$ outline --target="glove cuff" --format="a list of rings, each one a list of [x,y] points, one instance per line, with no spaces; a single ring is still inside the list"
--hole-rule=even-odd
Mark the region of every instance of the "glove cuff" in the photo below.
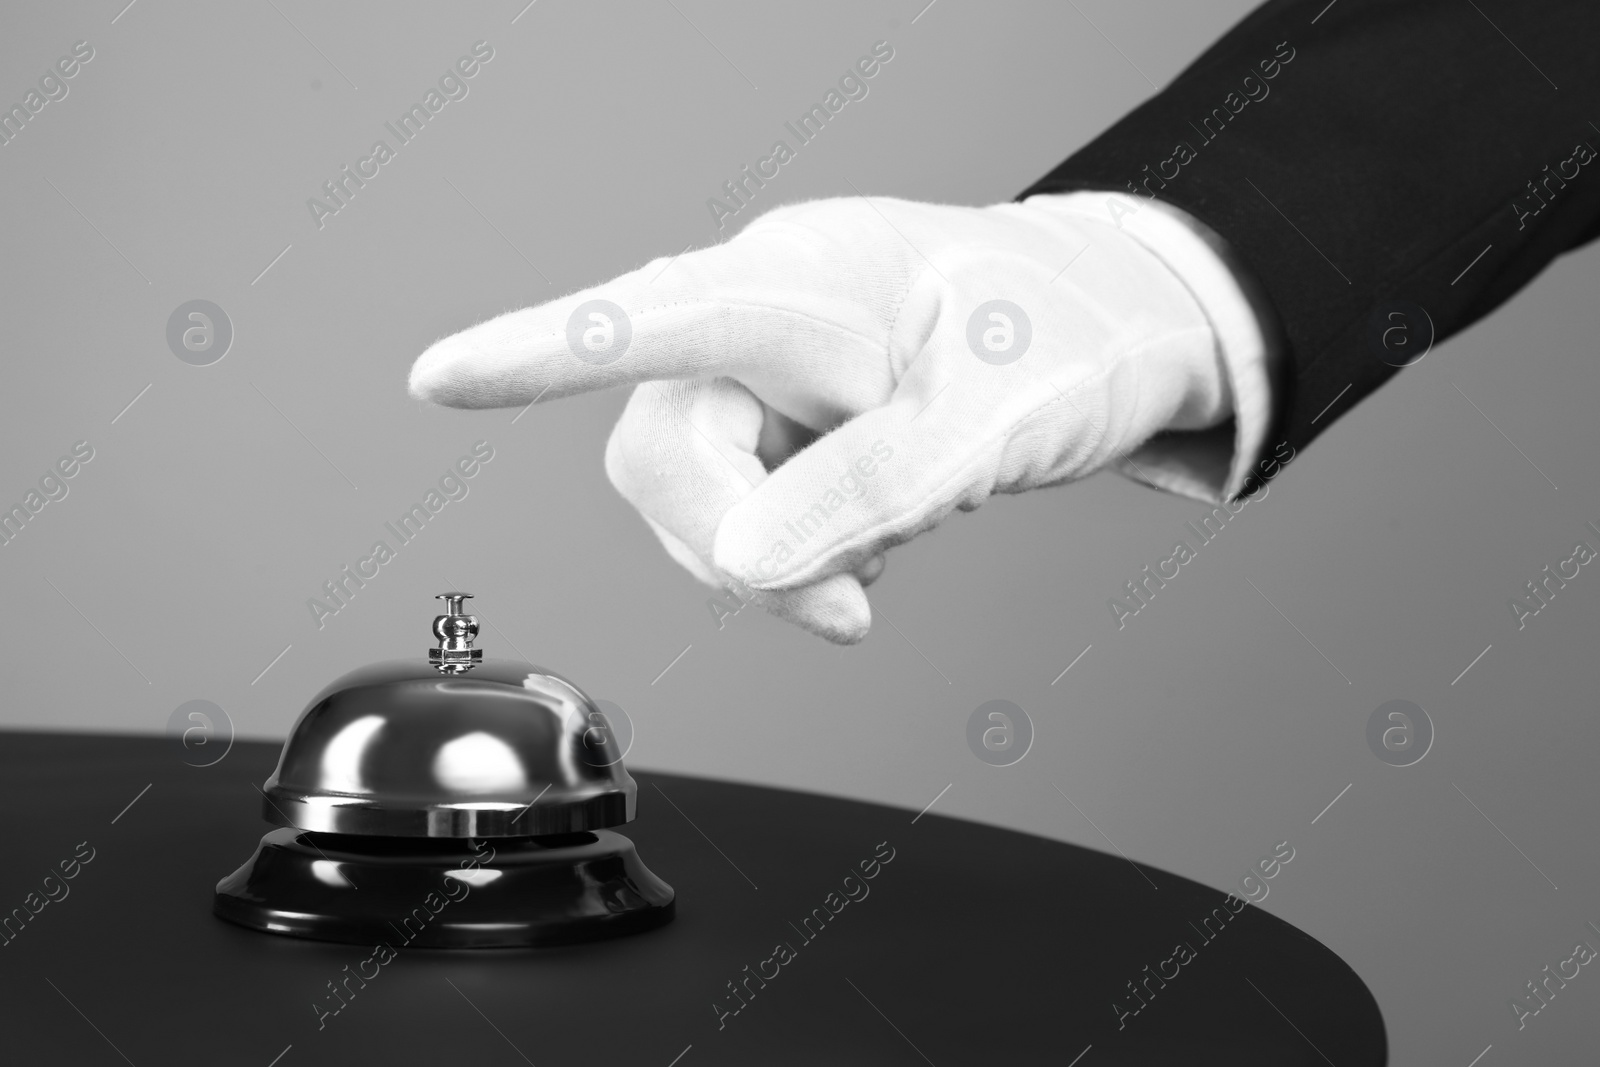
[[[1251,277],[1220,236],[1188,213],[1165,203],[1111,192],[1078,192],[1030,196],[1026,205],[1066,217],[1080,218],[1115,226],[1154,255],[1187,287],[1212,326],[1233,395],[1234,419],[1205,431],[1162,431],[1116,464],[1121,473],[1137,481],[1211,503],[1221,503],[1242,493],[1266,444],[1273,420],[1274,383],[1281,364],[1281,345],[1276,341],[1275,318]]]

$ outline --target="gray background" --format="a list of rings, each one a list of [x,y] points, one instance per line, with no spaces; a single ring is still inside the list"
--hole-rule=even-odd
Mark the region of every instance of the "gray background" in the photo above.
[[[64,8],[8,4],[0,37],[0,100],[17,98],[78,39],[97,55],[0,156],[6,254],[0,260],[6,387],[0,399],[0,502],[16,501],[73,441],[89,439],[96,457],[0,556],[7,612],[1,719],[7,726],[160,733],[175,707],[197,697],[222,705],[243,737],[281,738],[311,693],[353,665],[426,648],[435,592],[457,585],[478,593],[486,647],[553,667],[627,710],[638,728],[630,764],[865,797],[918,811],[949,785],[933,810],[1110,849],[1226,889],[1283,839],[1297,850],[1262,905],[1332,946],[1370,983],[1388,1019],[1396,1063],[1463,1064],[1548,1063],[1595,1039],[1599,980],[1583,975],[1519,1034],[1507,1000],[1600,922],[1592,697],[1600,581],[1589,567],[1520,633],[1506,600],[1600,521],[1593,406],[1600,249],[1565,257],[1499,314],[1429,356],[1338,423],[1120,633],[1104,603],[1144,565],[1162,559],[1200,506],[1104,474],[1077,486],[998,500],[895,552],[871,597],[880,614],[863,646],[836,649],[750,609],[717,626],[703,589],[673,564],[605,481],[600,456],[623,395],[587,396],[526,413],[432,411],[405,397],[408,366],[429,341],[498,311],[552,298],[715,236],[705,201],[881,38],[896,57],[764,193],[760,206],[851,191],[974,205],[1008,198],[1160,85],[1251,6],[1248,2],[963,3],[958,0],[747,5],[709,0],[618,5],[550,0],[450,6],[110,3]],[[497,453],[459,500],[319,632],[305,604],[479,438]],[[304,204],[480,38],[496,49],[464,100],[453,103],[320,232]],[[1363,738],[1373,708],[1400,697],[1424,706],[1438,730],[1428,758],[1406,769],[1380,763]],[[1035,745],[1015,767],[989,767],[967,750],[966,718],[989,699],[1013,699],[1032,715]],[[237,332],[226,359],[201,369],[178,361],[164,342],[168,314],[195,297],[222,305]],[[995,936],[1025,936],[1032,901],[993,900]]]

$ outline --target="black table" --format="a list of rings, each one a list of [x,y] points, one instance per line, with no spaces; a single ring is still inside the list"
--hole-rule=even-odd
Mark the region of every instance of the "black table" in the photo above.
[[[239,742],[216,766],[193,768],[173,740],[0,732],[0,808],[5,814],[0,912],[21,908],[27,922],[11,918],[0,953],[0,1059],[7,1063],[314,1065],[443,1063],[573,1065],[997,1064],[1384,1064],[1386,1035],[1374,998],[1347,964],[1305,934],[1250,905],[1232,916],[1219,892],[1122,858],[969,822],[820,796],[639,771],[641,817],[626,829],[647,864],[678,891],[677,920],[654,933],[572,947],[468,952],[403,948],[369,981],[337,1000],[329,991],[373,950],[252,933],[211,916],[213,885],[247,858],[266,827],[255,787],[272,771],[279,746]],[[1128,984],[1156,991],[1137,1015],[1117,1015],[1139,1005]],[[75,878],[45,880],[65,860]],[[1187,963],[1172,957],[1178,941],[1192,949]]]

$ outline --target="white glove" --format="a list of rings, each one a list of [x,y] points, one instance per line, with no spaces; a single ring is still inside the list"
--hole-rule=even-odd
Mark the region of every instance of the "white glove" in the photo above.
[[[1135,211],[1146,229],[1183,226],[1153,204],[1076,193],[977,209],[859,198],[816,201],[771,211],[724,244],[650,264],[598,287],[496,318],[435,343],[416,361],[409,380],[413,396],[460,408],[520,406],[620,384],[637,386],[609,441],[605,466],[615,486],[643,515],[673,558],[704,582],[731,590],[832,641],[852,644],[866,635],[871,616],[863,588],[882,570],[882,553],[991,496],[1074,480],[1118,461],[1160,431],[1214,428],[1234,414],[1230,369],[1211,318],[1173,267],[1119,224]],[[1207,254],[1194,236],[1175,260]]]

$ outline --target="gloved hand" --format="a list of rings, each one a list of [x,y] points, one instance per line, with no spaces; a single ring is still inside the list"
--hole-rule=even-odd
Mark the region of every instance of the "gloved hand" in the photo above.
[[[655,262],[592,289],[493,319],[435,343],[415,362],[409,382],[413,396],[460,408],[520,406],[620,384],[636,387],[608,443],[605,468],[617,489],[641,512],[673,558],[706,583],[727,588],[832,641],[852,644],[866,635],[871,615],[863,588],[882,571],[884,551],[991,496],[1074,480],[1102,468],[1163,430],[1212,428],[1233,414],[1233,399],[1213,324],[1168,263],[1122,229],[1118,215],[1062,209],[1073,197],[1045,196],[981,209],[859,198],[817,201],[773,210],[721,245]]]

